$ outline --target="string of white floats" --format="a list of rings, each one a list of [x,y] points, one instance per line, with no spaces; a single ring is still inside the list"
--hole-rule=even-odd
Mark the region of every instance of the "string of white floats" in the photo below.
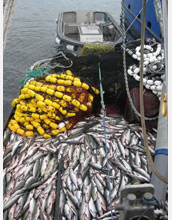
[[[160,101],[162,91],[163,79],[164,81],[165,74],[164,67],[165,69],[164,62],[164,51],[162,48],[161,44],[157,43],[157,47],[155,49],[150,45],[144,45],[144,67],[143,71],[144,71],[143,83],[146,89],[150,89],[159,99]],[[135,64],[129,67],[127,71],[128,75],[133,76],[134,80],[140,81],[140,62],[138,67],[136,64]],[[137,46],[135,49],[135,53],[131,50],[128,48],[126,49],[127,53],[133,57],[135,59],[139,61],[141,60],[141,56],[140,49],[141,51],[141,46]],[[154,70],[152,72],[152,74],[150,70]]]

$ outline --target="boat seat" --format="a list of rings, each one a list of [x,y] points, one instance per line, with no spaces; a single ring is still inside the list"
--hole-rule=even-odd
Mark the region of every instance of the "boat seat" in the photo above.
[[[81,27],[83,25],[88,25],[84,23],[65,23],[64,21],[63,25],[64,29],[64,33],[67,34],[74,34],[79,33],[78,27]]]
[[[67,34],[75,34],[79,32],[78,30],[78,26],[82,25],[79,23],[63,23],[64,27],[64,33]]]

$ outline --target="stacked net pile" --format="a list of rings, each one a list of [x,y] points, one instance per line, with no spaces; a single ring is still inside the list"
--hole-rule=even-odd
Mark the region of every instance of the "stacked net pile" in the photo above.
[[[86,117],[91,117],[94,97],[99,94],[99,90],[94,87],[87,84],[81,81],[79,77],[74,77],[71,71],[67,69],[67,71],[56,74],[51,74],[44,77],[39,77],[34,80],[30,80],[21,90],[19,97],[13,100],[12,105],[15,109],[14,117],[9,121],[8,127],[16,133],[23,135],[27,137],[32,136],[35,134],[43,135],[45,139],[46,138],[50,138],[63,132],[68,129],[71,129],[77,122],[82,120]]]

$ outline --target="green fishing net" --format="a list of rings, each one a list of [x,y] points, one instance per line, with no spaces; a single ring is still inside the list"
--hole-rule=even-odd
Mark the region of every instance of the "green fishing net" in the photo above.
[[[20,80],[19,81],[18,83],[23,87],[25,85],[26,81],[30,79],[31,78],[41,77],[50,72],[52,70],[45,68],[37,68],[39,69],[31,70],[27,71],[27,75]]]

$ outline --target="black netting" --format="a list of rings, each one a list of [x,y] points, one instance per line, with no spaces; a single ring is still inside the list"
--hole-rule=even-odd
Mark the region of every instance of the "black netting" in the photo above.
[[[113,107],[118,107],[124,113],[124,107],[126,100],[127,96],[126,91],[123,70],[123,57],[122,50],[119,49],[114,52],[110,52],[99,57],[94,55],[78,57],[74,56],[71,54],[67,54],[67,57],[73,61],[73,64],[71,68],[70,67],[71,71],[81,78],[81,80],[99,89],[100,84],[99,81],[99,74],[98,63],[100,62],[101,71],[102,77],[102,83],[104,91],[104,100],[106,105],[110,104],[115,106]],[[132,77],[128,76],[129,88],[130,89],[134,88],[139,86],[139,83]],[[127,68],[131,65],[138,64],[138,61],[134,60],[130,55],[126,54]],[[96,113],[100,106],[100,99],[98,98],[94,102],[94,112]],[[61,58],[56,61],[64,65],[68,62]],[[61,68],[55,68],[55,72],[61,71]],[[89,92],[92,93],[92,91]]]

